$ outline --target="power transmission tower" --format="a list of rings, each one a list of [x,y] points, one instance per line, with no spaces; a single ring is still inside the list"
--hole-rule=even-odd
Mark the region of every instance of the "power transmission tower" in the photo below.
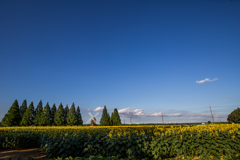
[[[212,112],[211,107],[209,106],[211,113],[213,121],[214,125],[215,124]]]
[[[162,112],[162,123],[164,126],[163,114]]]

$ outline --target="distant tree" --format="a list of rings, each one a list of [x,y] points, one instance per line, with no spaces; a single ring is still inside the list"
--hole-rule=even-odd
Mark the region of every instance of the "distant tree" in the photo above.
[[[4,125],[9,126],[19,126],[20,124],[21,118],[20,111],[19,107],[18,102],[16,99],[8,111],[6,116],[4,120]]]
[[[67,104],[66,107],[64,109],[64,125],[67,125],[67,118],[69,110],[69,108]]]
[[[208,124],[211,124],[211,121],[208,121]]]
[[[77,115],[75,109],[75,105],[73,102],[72,105],[68,113],[67,118],[67,125],[74,126],[72,125],[77,125],[78,119],[77,120]]]
[[[58,107],[57,111],[55,113],[54,117],[54,121],[57,126],[63,126],[64,124],[64,111],[62,103],[60,103],[60,105]]]
[[[113,125],[113,122],[114,116],[112,111],[110,119],[110,124]]]
[[[117,109],[116,107],[114,110],[112,122],[113,125],[120,125],[121,124],[121,120]]]
[[[102,112],[102,116],[100,120],[100,125],[110,125],[110,117],[108,113],[107,112],[106,106],[104,106],[104,108]]]
[[[56,125],[54,121],[54,116],[56,111],[56,107],[55,103],[54,103],[51,109],[51,113],[50,117],[51,125]]]
[[[41,123],[41,116],[43,109],[42,105],[42,101],[41,99],[38,105],[37,105],[35,113],[36,113],[34,121],[34,124],[37,126],[41,124],[40,121]]]
[[[238,108],[236,109],[229,114],[227,120],[228,122],[233,123],[240,123],[240,108]]]
[[[1,125],[5,127],[11,126],[10,125],[8,121],[8,113],[6,113],[3,118],[1,122]]]
[[[51,116],[51,112],[50,107],[48,101],[42,112],[40,122],[39,120],[39,125],[43,126],[50,125],[51,125],[50,116]]]
[[[33,124],[34,122],[34,105],[32,101],[29,106],[25,112],[23,116],[22,121],[19,123],[23,126],[28,126]]]
[[[20,107],[20,114],[22,118],[27,108],[27,103],[26,99],[25,99]]]
[[[76,112],[77,118],[77,124],[79,125],[83,125],[83,122],[82,117],[80,111],[80,107],[78,105],[77,110],[77,114]]]

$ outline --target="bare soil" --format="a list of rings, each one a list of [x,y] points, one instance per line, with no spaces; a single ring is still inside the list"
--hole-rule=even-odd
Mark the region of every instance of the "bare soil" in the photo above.
[[[25,149],[9,150],[0,150],[0,159],[3,159],[8,160],[10,158],[13,160],[17,160],[19,157],[24,160],[26,160],[29,158],[27,157],[32,157],[36,159],[47,158],[47,156],[42,153],[40,148],[33,148],[31,149]]]

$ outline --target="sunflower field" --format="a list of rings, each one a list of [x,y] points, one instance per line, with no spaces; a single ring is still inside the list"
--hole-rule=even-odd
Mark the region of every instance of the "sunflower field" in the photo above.
[[[238,155],[240,151],[240,124],[222,124],[218,125],[214,125],[178,126],[165,125],[153,126],[110,126],[84,127],[82,126],[70,127],[4,127],[0,128],[0,149],[14,149],[40,147],[47,156],[54,158],[60,157],[64,158],[69,156],[74,157],[88,157],[92,156],[111,157],[137,159],[151,158],[160,159],[182,156],[188,157],[193,156],[209,157],[210,156],[216,157]]]

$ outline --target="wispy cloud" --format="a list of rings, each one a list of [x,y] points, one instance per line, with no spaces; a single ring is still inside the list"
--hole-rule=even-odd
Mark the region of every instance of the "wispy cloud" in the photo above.
[[[99,111],[104,109],[104,107],[98,107],[92,111],[95,111],[93,112]]]
[[[166,117],[179,117],[183,115],[183,113],[170,114],[166,113],[159,112],[155,112],[149,115],[146,116],[149,117],[156,117],[164,115],[162,116]]]
[[[86,109],[83,111],[90,111],[90,109]]]
[[[136,117],[145,115],[143,111],[143,109],[136,109],[132,111],[131,112],[131,107],[129,107],[124,109],[118,110],[118,112],[119,114],[125,117]]]
[[[218,78],[215,78],[211,80],[208,78],[206,78],[206,79],[198,81],[196,81],[196,83],[201,84],[202,83],[214,81],[218,80]]]
[[[212,121],[212,115],[209,113],[196,113],[192,114],[188,116],[187,115],[185,119],[190,120],[195,120],[204,121],[208,121],[208,120]],[[213,113],[213,116],[215,120],[224,121],[226,121],[227,115],[228,114],[219,114]]]

